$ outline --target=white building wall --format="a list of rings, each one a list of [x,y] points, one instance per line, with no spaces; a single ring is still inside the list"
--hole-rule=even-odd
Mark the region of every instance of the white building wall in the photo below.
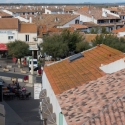
[[[13,16],[13,13],[11,11],[5,10],[1,10],[4,12],[9,14]]]
[[[42,83],[42,89],[46,89],[47,91],[47,97],[50,97],[50,102],[53,106],[53,113],[57,114],[56,115],[56,117],[57,125],[59,125],[59,113],[62,112],[59,104],[57,100],[56,95],[55,95],[53,90],[50,84],[44,71],[43,70]],[[66,122],[65,117],[63,117],[63,125],[68,125]]]
[[[118,35],[118,37],[122,37],[125,36],[125,32],[119,32]]]
[[[29,22],[29,20],[25,18],[18,16],[14,17],[17,18],[21,21],[23,22],[27,22],[25,23]]]
[[[25,41],[26,41],[26,35],[29,35],[29,42],[38,42],[33,40],[35,39],[32,39],[36,37],[37,37],[37,33],[18,33],[18,40]],[[28,42],[28,41],[27,40],[27,42]]]
[[[74,14],[76,14],[80,15],[80,21],[84,22],[82,23],[87,22],[92,22],[96,24],[97,24],[97,20],[95,19],[93,18],[95,17],[91,18],[93,17],[88,17],[84,15],[82,15],[79,13],[74,12]]]
[[[121,17],[117,14],[113,14],[115,13],[110,12],[110,10],[103,8],[102,7],[102,11],[108,12],[107,13],[120,18]]]
[[[45,14],[51,14],[51,11],[45,8]]]
[[[102,65],[100,68],[103,72],[108,73],[112,73],[116,72],[125,68],[125,59],[122,59],[118,60],[114,62],[107,65],[100,64]]]
[[[15,41],[17,38],[18,31],[16,29],[14,30],[0,30],[0,42],[5,43],[7,43],[11,41]],[[8,36],[13,36],[13,39],[8,39]]]

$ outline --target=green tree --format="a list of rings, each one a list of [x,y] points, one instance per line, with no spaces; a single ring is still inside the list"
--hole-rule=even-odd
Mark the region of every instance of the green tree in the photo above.
[[[77,53],[87,49],[91,47],[89,45],[86,41],[85,43],[85,40],[81,34],[80,36],[80,33],[76,31],[75,32],[71,32],[68,30],[64,30],[63,32],[59,34],[55,34],[50,36],[45,36],[43,39],[43,43],[41,45],[42,49],[43,47],[42,53],[46,53],[46,54],[51,56],[56,60],[58,58],[66,57],[70,55],[72,54],[70,53]]]
[[[68,45],[69,51],[70,52],[75,52],[76,50],[76,44],[82,42],[83,42],[84,39],[82,35],[79,35],[81,34],[77,31],[71,32],[69,30],[65,30],[59,35],[61,35],[62,41]]]
[[[45,36],[43,39],[44,42],[41,44],[42,48],[43,48],[42,53],[46,53],[48,55],[52,56],[54,59],[55,60],[58,58],[66,56],[68,53],[68,47],[66,42],[65,44],[62,40],[61,36],[59,34],[55,34],[52,36]]]
[[[109,33],[106,29],[106,27],[102,27],[101,29],[101,33],[105,34],[109,34]]]
[[[100,34],[102,35],[97,35],[95,39],[92,41],[94,47],[95,46],[98,44],[104,44],[111,47],[121,51],[124,52],[125,52],[125,39],[123,38],[118,38],[117,36],[109,34],[110,35],[104,34]]]
[[[92,34],[96,34],[94,28],[91,28],[90,33]]]
[[[9,56],[13,56],[20,59],[25,56],[29,54],[30,53],[29,49],[29,45],[28,44],[24,42],[19,40],[14,40],[16,41],[10,42],[7,44],[8,50],[8,54]]]

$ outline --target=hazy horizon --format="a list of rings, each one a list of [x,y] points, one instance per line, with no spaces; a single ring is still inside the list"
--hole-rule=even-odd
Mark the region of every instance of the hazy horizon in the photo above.
[[[57,2],[57,4],[60,3],[58,4],[65,3],[70,3],[74,4],[85,3],[101,3],[99,4],[103,3],[107,4],[105,3],[123,3],[121,2],[125,3],[125,0],[112,0],[108,1],[110,0],[105,0],[100,2],[100,0],[84,0],[86,1],[82,0],[77,0],[77,3],[76,0],[67,0],[69,1],[65,0],[48,0],[44,1],[38,0],[20,0],[22,1],[18,0],[4,0],[6,1],[0,0],[0,3],[47,3],[45,4],[50,3],[56,4]]]

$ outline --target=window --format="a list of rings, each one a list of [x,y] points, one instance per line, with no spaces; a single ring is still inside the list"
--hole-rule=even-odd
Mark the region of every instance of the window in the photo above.
[[[75,20],[75,24],[79,24],[79,20]]]
[[[12,40],[13,38],[13,36],[8,36],[8,40]]]
[[[29,35],[26,35],[25,37],[26,41],[29,41]]]

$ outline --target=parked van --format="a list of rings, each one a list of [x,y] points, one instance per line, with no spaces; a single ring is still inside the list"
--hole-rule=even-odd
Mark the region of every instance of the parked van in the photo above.
[[[37,71],[38,69],[38,63],[37,59],[33,59],[33,65],[34,71]],[[29,72],[31,69],[32,59],[30,59],[29,62]]]

